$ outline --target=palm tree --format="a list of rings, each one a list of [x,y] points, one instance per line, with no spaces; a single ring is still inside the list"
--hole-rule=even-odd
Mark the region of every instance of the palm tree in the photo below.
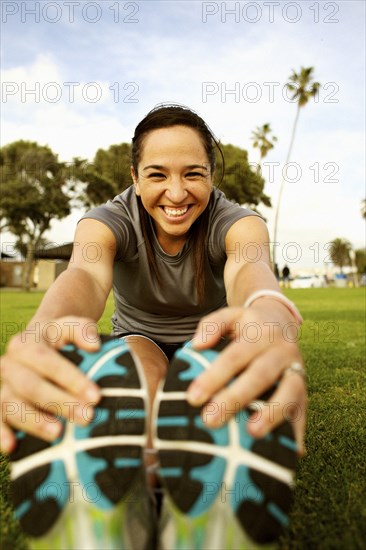
[[[332,241],[329,251],[331,259],[333,264],[340,267],[340,271],[342,274],[342,268],[346,265],[351,265],[351,254],[352,248],[351,244],[348,240],[341,238],[337,238]]]
[[[260,156],[257,171],[258,173],[263,159],[267,154],[274,146],[274,142],[278,141],[276,136],[270,135],[272,131],[268,122],[261,127],[257,127],[255,131],[252,134],[253,148],[259,148]]]
[[[297,100],[297,109],[287,156],[285,166],[289,163],[300,113],[300,109],[306,105],[310,98],[316,95],[320,87],[320,82],[312,82],[314,68],[312,67],[305,68],[301,67],[300,72],[296,73],[294,70],[290,76],[289,81],[286,85],[287,89],[293,93],[291,99],[293,100]],[[274,243],[276,243],[278,227],[278,221],[280,205],[284,186],[284,177],[282,174],[282,179],[280,187],[275,217],[274,230]],[[276,247],[274,244],[273,253],[273,262],[275,262],[275,253]]]

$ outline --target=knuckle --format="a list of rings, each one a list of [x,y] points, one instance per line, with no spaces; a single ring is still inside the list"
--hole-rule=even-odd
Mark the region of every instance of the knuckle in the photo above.
[[[70,365],[70,369],[67,369],[67,375],[65,373],[65,378],[67,377],[68,383],[67,385],[71,393],[75,393],[82,392],[87,387],[89,382],[87,377],[80,372],[74,365]]]
[[[26,394],[28,399],[34,401],[36,400],[42,388],[42,384],[39,379],[38,377],[29,375],[27,378],[27,382],[23,385],[26,389]]]
[[[278,374],[277,369],[268,368],[268,364],[264,365],[264,364],[260,365],[259,364],[258,373],[258,377],[261,381],[261,383],[267,387],[268,386],[272,385],[277,378],[278,378]]]
[[[222,376],[219,369],[213,367],[210,370],[203,373],[197,379],[199,386],[207,392],[211,392],[217,390],[223,382]]]
[[[17,351],[17,350],[22,344],[22,338],[21,333],[18,333],[11,337],[10,341],[9,339],[8,348],[8,352],[12,353],[13,352]]]
[[[261,357],[255,360],[253,366],[253,370],[251,370],[251,373],[256,380],[260,381],[261,386],[265,388],[271,388],[278,379],[282,373],[282,369],[280,363],[270,360],[269,356]]]
[[[36,358],[37,357],[39,360],[43,360],[49,353],[50,349],[48,345],[42,344],[37,344],[33,346],[32,352]]]
[[[240,342],[236,343],[233,342],[227,346],[227,347],[220,357],[220,363],[213,366],[208,372],[215,371],[219,372],[224,370],[229,373],[233,374],[242,369],[242,364],[238,365],[238,357],[242,356],[243,354],[241,350],[246,345],[245,342]],[[225,369],[222,368],[222,365],[225,365]]]
[[[223,396],[222,401],[225,401],[228,407],[234,415],[234,412],[238,412],[238,408],[243,406],[247,402],[248,396],[246,391],[241,387],[237,384],[232,384],[227,390]]]

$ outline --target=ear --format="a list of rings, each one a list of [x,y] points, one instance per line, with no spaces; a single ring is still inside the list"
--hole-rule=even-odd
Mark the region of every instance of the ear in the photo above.
[[[137,177],[134,169],[132,165],[131,166],[131,175],[135,189],[135,192],[138,197],[140,194],[140,190],[138,181],[138,177]]]

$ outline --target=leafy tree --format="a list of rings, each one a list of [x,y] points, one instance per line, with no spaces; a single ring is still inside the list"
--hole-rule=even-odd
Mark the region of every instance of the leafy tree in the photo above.
[[[362,202],[361,210],[361,214],[364,219],[366,219],[366,199],[363,199]]]
[[[366,273],[366,249],[359,249],[355,251],[355,262],[357,269],[358,274],[362,274]]]
[[[34,142],[20,140],[3,147],[0,151],[0,161],[2,177],[2,189],[0,201],[0,214],[2,221],[2,227],[17,237],[17,248],[26,250],[26,259],[23,274],[23,289],[30,290],[32,283],[31,278],[35,251],[42,242],[44,233],[49,229],[53,219],[62,219],[70,213],[70,197],[67,190],[65,165],[57,160],[58,158],[49,147],[40,145]]]
[[[316,96],[320,87],[320,82],[313,82],[313,67],[309,67],[307,68],[301,67],[300,72],[296,73],[294,70],[290,76],[289,81],[286,85],[287,89],[292,93],[291,99],[297,101],[297,108],[291,136],[290,143],[285,164],[287,165],[290,159],[294,142],[299,116],[301,108],[307,104],[310,98]],[[280,207],[284,184],[284,177],[282,177],[279,193],[275,217],[274,228],[274,243],[277,239],[279,213]],[[276,248],[274,245],[273,256],[273,262],[275,262],[275,252]]]
[[[95,155],[93,163],[96,170],[100,175],[114,183],[116,193],[120,193],[132,184],[131,173],[130,175],[131,159],[131,146],[127,143],[123,143],[116,145],[111,145],[107,150],[99,149]]]
[[[99,149],[96,154],[92,163],[84,159],[74,158],[70,177],[73,183],[73,189],[75,193],[75,204],[89,208],[105,202],[124,190],[132,183],[130,172],[130,145],[126,143],[116,145],[111,145],[107,150]]]
[[[340,267],[340,271],[342,274],[343,267],[351,264],[351,253],[352,247],[350,242],[346,239],[340,238],[336,238],[331,242],[330,251],[330,256],[333,264]]]
[[[250,207],[254,209],[261,203],[267,206],[271,206],[270,198],[263,192],[265,181],[248,163],[248,155],[246,151],[230,144],[225,145],[221,145],[225,160],[225,174],[224,179],[219,188],[224,192],[228,199]],[[222,162],[219,155],[216,170],[216,178],[220,177],[222,172]]]
[[[75,157],[70,168],[69,180],[73,193],[72,206],[80,208],[90,208],[98,205],[113,197],[115,194],[115,184],[107,178],[103,177],[88,160]]]
[[[263,159],[274,146],[274,144],[277,140],[277,136],[271,136],[272,131],[269,123],[266,123],[256,129],[252,134],[253,147],[259,149],[260,155],[258,166],[258,172],[259,170]]]

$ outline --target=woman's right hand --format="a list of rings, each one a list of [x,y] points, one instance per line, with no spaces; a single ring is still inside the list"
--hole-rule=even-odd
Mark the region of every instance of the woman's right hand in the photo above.
[[[95,321],[87,318],[68,316],[49,321],[35,322],[23,332],[13,336],[8,345],[7,350],[1,359],[1,376],[2,382],[0,396],[2,414],[0,429],[0,447],[3,452],[10,452],[15,448],[16,439],[12,429],[18,429],[48,441],[56,439],[62,431],[62,424],[56,417],[62,416],[69,421],[85,426],[92,418],[92,407],[100,400],[100,391],[97,385],[91,381],[71,362],[65,358],[57,351],[67,344],[72,343],[88,352],[98,351],[100,344]]]

